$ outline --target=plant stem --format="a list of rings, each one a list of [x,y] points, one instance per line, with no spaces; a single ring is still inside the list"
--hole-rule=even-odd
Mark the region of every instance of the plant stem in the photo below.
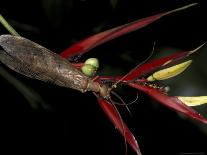
[[[0,22],[11,34],[16,36],[20,36],[11,25],[7,22],[5,18],[0,14]]]

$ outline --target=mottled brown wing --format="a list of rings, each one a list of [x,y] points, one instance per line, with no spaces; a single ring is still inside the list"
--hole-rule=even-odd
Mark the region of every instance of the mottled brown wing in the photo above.
[[[0,45],[4,50],[0,51],[0,61],[9,67],[17,72],[29,77],[56,84],[60,86],[76,89],[80,91],[84,91],[86,87],[88,79],[84,74],[75,68],[65,59],[43,47],[29,40],[22,37],[15,36],[9,35],[0,35]]]

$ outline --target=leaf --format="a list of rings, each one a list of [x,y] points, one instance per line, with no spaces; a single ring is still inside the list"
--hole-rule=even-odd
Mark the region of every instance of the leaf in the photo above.
[[[185,104],[180,100],[176,97],[172,96],[169,96],[158,90],[150,87],[139,85],[135,83],[129,83],[128,85],[139,90],[144,92],[153,98],[158,101],[162,104],[174,110],[182,113],[188,116],[198,120],[206,124],[207,124],[207,119],[200,114],[198,113],[193,109]]]
[[[188,8],[197,4],[198,3],[192,3],[194,4],[187,5],[183,7],[170,11],[162,13],[157,14],[152,16],[135,21],[124,25],[119,26],[115,28],[102,32],[85,39],[74,44],[70,47],[61,53],[60,55],[65,58],[68,58],[76,54],[85,53],[99,45],[100,45],[106,42],[121,36],[139,29],[144,27],[154,22],[164,16],[181,10]]]
[[[102,98],[98,98],[98,102],[101,107],[104,111],[105,113],[109,118],[118,130],[130,145],[133,149],[138,155],[141,155],[141,153],[137,142],[135,138],[131,132],[121,118],[117,110],[114,106],[104,99]]]

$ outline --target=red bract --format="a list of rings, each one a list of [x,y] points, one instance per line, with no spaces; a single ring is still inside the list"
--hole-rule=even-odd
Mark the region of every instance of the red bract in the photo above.
[[[62,57],[67,58],[80,53],[82,54],[89,51],[97,46],[102,44],[106,42],[121,36],[126,34],[144,27],[154,22],[162,17],[175,12],[188,8],[197,4],[198,3],[195,3],[188,5],[174,10],[162,13],[138,20],[112,29],[99,33],[83,40],[73,45],[64,51],[60,54]]]
[[[164,105],[172,109],[182,113],[186,115],[196,119],[202,122],[207,124],[207,119],[205,118],[194,110],[180,101],[177,97],[171,96],[169,96],[162,92],[158,90],[151,87],[145,86],[139,84],[133,83],[129,83],[129,87],[130,86],[137,89],[142,91],[146,93]]]
[[[142,91],[146,93],[161,103],[170,108],[185,114],[186,115],[194,118],[202,122],[207,123],[207,120],[191,108],[181,102],[178,98],[169,96],[162,90],[152,87],[144,76],[168,64],[173,63],[180,59],[188,57],[188,56],[193,53],[198,49],[188,52],[184,52],[173,54],[167,57],[166,57],[146,63],[136,67],[131,71],[123,77],[119,76],[115,77],[107,76],[97,77],[93,78],[98,82],[109,80],[113,82],[119,83],[120,82],[126,84],[131,87],[135,88]],[[196,5],[196,3],[191,4],[172,11],[162,13],[145,18],[111,29],[100,33],[85,39],[73,45],[61,53],[61,57],[68,58],[77,54],[81,54],[87,52],[95,47],[113,39],[121,36],[144,27],[154,22],[164,16],[172,13],[178,11],[185,9],[192,6]],[[124,137],[129,144],[135,151],[139,155],[141,155],[137,142],[133,135],[123,121],[120,115],[114,105],[107,100],[98,96],[98,102],[101,107],[106,114],[115,126],[120,132]],[[84,64],[80,63],[81,64],[74,64],[78,69]],[[142,76],[141,80],[139,78]]]
[[[151,61],[152,62],[146,63],[144,64],[136,67],[127,74],[122,80],[128,80],[126,81],[132,80],[141,76],[147,74],[156,70],[167,65],[169,65],[169,64],[181,59],[185,58],[197,51],[199,48],[203,46],[202,44],[201,46],[196,49],[192,51],[176,53],[166,57]]]
[[[115,126],[119,131],[126,139],[127,143],[128,142],[138,155],[142,155],[141,154],[139,147],[135,138],[122,119],[117,110],[113,105],[104,99],[102,98],[98,98],[98,102],[99,104],[102,108],[111,121],[113,122]]]

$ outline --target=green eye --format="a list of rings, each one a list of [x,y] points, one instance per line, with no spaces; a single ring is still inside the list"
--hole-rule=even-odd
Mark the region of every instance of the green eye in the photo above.
[[[86,60],[84,64],[86,65],[90,65],[96,68],[97,70],[99,67],[99,60],[96,58],[90,58]]]
[[[92,76],[96,73],[96,68],[93,66],[89,64],[85,64],[85,65],[81,67],[82,72],[87,76],[91,77]]]

